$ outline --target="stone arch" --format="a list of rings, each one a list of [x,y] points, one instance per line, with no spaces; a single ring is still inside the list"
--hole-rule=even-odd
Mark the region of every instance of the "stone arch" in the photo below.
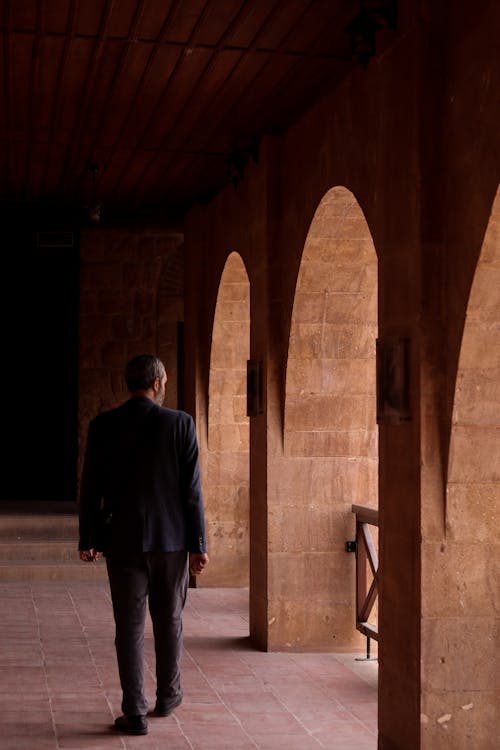
[[[492,484],[496,494],[500,488],[500,460],[500,443],[498,439],[500,424],[500,392],[498,388],[500,369],[500,189],[495,199],[469,296],[459,361],[453,410],[448,475],[447,532],[454,534],[460,519],[460,503],[456,498],[466,501],[473,482]],[[479,517],[475,517],[472,529],[467,525],[468,533],[484,540],[490,536],[492,528],[488,522],[486,527]],[[482,493],[477,499],[486,499]]]
[[[456,741],[466,738],[478,747],[488,747],[497,730],[496,707],[498,684],[495,659],[500,609],[500,599],[498,586],[500,551],[498,531],[500,522],[500,190],[498,190],[484,239],[469,296],[458,366],[453,409],[447,483],[445,539],[443,543],[436,544],[432,562],[434,617],[428,627],[424,664],[424,712],[431,720],[424,727],[426,733],[436,732],[441,736],[452,734]],[[435,722],[443,712],[442,694],[446,694],[446,713],[453,717],[453,727]]]
[[[376,415],[377,257],[369,228],[356,198],[346,187],[334,187],[325,194],[316,211],[306,239],[296,285],[287,364],[284,430],[284,452],[295,481],[287,496],[281,499],[275,522],[282,524],[294,549],[302,554],[303,562],[301,601],[296,603],[299,609],[311,609],[310,596],[314,591],[315,605],[304,630],[313,645],[339,647],[359,642],[360,637],[355,630],[354,575],[353,558],[345,553],[345,541],[353,538],[354,522],[351,507],[353,503],[378,507],[378,438]]]
[[[246,414],[246,369],[250,348],[250,284],[243,260],[238,253],[232,252],[228,257],[220,280],[213,325],[209,378],[208,415],[208,468],[206,504],[208,547],[215,551],[211,559],[209,580],[213,585],[248,586],[249,575],[249,420]]]

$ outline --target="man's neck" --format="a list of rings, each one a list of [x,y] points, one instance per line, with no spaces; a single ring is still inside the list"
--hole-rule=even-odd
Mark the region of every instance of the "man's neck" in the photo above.
[[[131,393],[131,397],[138,397],[147,398],[152,401],[154,402],[155,398],[155,394],[153,390],[154,389],[148,389],[144,390],[137,390]]]

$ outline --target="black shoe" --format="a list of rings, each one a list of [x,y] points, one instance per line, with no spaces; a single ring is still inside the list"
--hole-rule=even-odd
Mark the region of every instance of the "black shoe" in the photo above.
[[[166,717],[170,715],[176,707],[180,705],[182,701],[182,694],[172,701],[157,700],[154,710],[152,712],[152,716],[162,717]]]
[[[113,726],[116,731],[132,735],[146,735],[148,732],[148,726],[145,717],[140,715],[122,715],[116,719]]]

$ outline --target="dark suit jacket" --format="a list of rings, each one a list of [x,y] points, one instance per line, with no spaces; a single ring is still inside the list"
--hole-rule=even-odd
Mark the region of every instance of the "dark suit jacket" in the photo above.
[[[90,422],[82,475],[80,498],[80,530],[79,549],[98,549],[108,553],[126,554],[135,552],[176,551],[206,552],[205,522],[198,461],[198,448],[193,419],[186,413],[161,407],[146,397],[133,397],[119,407],[102,413]],[[102,542],[101,537],[102,507],[105,516],[109,517],[110,541]]]

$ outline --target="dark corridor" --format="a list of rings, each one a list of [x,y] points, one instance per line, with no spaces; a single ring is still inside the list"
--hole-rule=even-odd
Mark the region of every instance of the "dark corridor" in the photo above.
[[[74,501],[76,497],[77,428],[78,286],[78,257],[77,234],[69,228],[48,231],[42,223],[15,210],[4,216],[5,237],[2,250],[1,301],[2,350],[1,389],[3,395],[2,424],[2,466],[0,478],[0,500]]]

